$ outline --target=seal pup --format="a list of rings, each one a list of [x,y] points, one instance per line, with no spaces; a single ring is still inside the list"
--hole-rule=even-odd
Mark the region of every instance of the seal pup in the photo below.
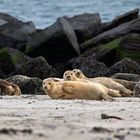
[[[45,80],[47,79],[43,80],[42,86],[45,92],[53,99],[80,99],[97,100],[114,101],[115,99],[108,95],[109,90],[107,88],[105,89],[97,83],[93,84],[94,83],[89,83],[78,81],[70,81],[56,82],[51,79]]]
[[[121,96],[126,97],[134,95],[132,94],[134,93],[130,90],[126,88],[126,87],[119,83],[115,81],[111,78],[103,77],[89,78],[88,78],[83,74],[81,70],[77,69],[74,69],[73,72],[75,73],[76,77],[83,79],[85,79],[91,81],[97,82],[100,83],[108,88],[120,91]]]
[[[19,87],[15,84],[8,82],[5,80],[0,79],[0,93],[3,95],[21,95],[21,91]]]

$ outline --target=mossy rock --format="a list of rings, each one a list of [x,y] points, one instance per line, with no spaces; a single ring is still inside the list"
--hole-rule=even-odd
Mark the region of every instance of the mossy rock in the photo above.
[[[138,62],[139,64],[140,62],[140,34],[136,34],[137,33],[133,34],[129,34],[125,36],[124,37],[120,43],[119,48],[117,50],[117,55],[118,59],[129,58],[130,58]]]
[[[121,41],[121,38],[116,38],[118,39],[115,39],[111,41],[108,43],[103,44],[98,47],[97,48],[98,53],[103,53],[100,55],[103,55],[114,49],[117,49],[118,48]]]
[[[18,67],[19,67],[26,62],[32,59],[30,58],[23,53],[15,49],[9,48],[8,47],[0,49],[0,63],[1,61],[0,66],[2,71],[6,74],[8,74],[13,71]]]
[[[27,44],[25,48],[24,54],[25,53],[26,54],[31,52],[33,50],[31,46]]]
[[[99,60],[100,61],[104,62],[106,65],[110,66],[115,63],[116,59],[116,55],[117,49],[118,48],[122,38],[117,38],[113,40],[108,43],[106,43],[96,47],[97,48],[94,48],[93,52],[97,54],[96,55]]]

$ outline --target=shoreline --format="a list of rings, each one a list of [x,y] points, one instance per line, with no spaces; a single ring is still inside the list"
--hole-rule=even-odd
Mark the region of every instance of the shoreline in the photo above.
[[[87,100],[54,100],[50,99],[47,95],[35,95],[37,96],[29,95],[23,95],[25,96],[16,97],[2,96],[0,104],[0,112],[1,116],[0,123],[0,128],[1,138],[9,140],[12,138],[15,140],[18,139],[24,139],[28,138],[28,139],[32,140],[36,138],[42,140],[48,139],[53,140],[65,138],[67,140],[73,139],[74,140],[79,139],[81,140],[100,139],[104,140],[109,139],[124,139],[128,140],[135,139],[140,139],[140,127],[139,125],[140,121],[139,98],[134,97],[128,98],[129,97],[117,98],[116,102],[97,101]],[[111,115],[115,115],[119,117],[123,118],[123,120],[111,119],[101,119],[101,113],[105,113]]]

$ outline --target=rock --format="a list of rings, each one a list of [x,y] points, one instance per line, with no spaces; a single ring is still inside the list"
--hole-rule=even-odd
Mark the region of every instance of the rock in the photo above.
[[[47,62],[44,57],[40,56],[41,57],[38,57],[29,61],[23,65],[14,73],[13,74],[21,75],[25,75],[31,77],[37,77],[41,79],[45,79],[45,78],[49,77],[50,73],[52,69],[52,65],[51,67]]]
[[[53,65],[57,63],[64,63],[73,57],[79,55],[80,53],[79,44],[78,46],[77,38],[73,29],[69,23],[65,18],[58,18],[56,22],[52,25],[37,33],[36,34],[28,43],[26,47],[25,53],[26,53],[30,56],[34,57],[41,56],[45,57],[49,64]]]
[[[11,82],[12,82],[20,87],[20,88],[22,92],[22,94],[45,94],[45,93],[42,88],[42,80],[38,78],[34,77],[31,78],[23,75],[14,75],[12,76],[7,78],[6,81]]]
[[[71,18],[67,18],[67,19],[73,28],[77,36],[79,44],[80,43],[81,43],[94,36],[98,34],[99,34],[99,33],[101,29],[101,19],[99,14],[97,13],[92,14],[88,13],[84,13],[84,14],[77,15]]]
[[[112,76],[110,77],[118,79],[122,79],[130,81],[138,82],[140,79],[140,74],[124,73],[117,73]]]
[[[0,79],[4,79],[6,76],[0,69]],[[1,65],[1,64],[0,63],[0,65]]]
[[[105,24],[103,22],[103,28],[102,32],[109,30],[118,26],[124,23],[128,22],[137,18],[138,18],[139,9],[135,9],[130,11],[126,13],[125,13],[122,15],[118,16],[112,20],[112,21]],[[104,26],[105,25],[107,26]]]
[[[79,69],[88,77],[92,77],[105,76],[106,74],[107,72],[108,74],[108,68],[105,64],[100,62],[96,59],[96,55],[94,54],[88,56],[84,57],[86,56],[81,56],[71,59],[66,65],[66,69],[75,69],[75,68]]]
[[[0,49],[0,70],[5,74],[9,74],[14,71],[21,66],[26,62],[30,60],[31,60],[31,58],[27,56],[23,53],[15,49],[9,48],[8,47]]]
[[[4,13],[0,13],[0,20],[1,18],[0,25],[0,38],[2,41],[1,43],[0,41],[0,46],[3,47],[11,47],[22,50],[24,48],[27,41],[28,40],[31,38],[32,34],[36,32],[35,25],[31,22],[24,22],[20,21],[13,17],[9,15]],[[5,40],[9,41],[8,43],[4,41],[7,41]]]
[[[126,57],[129,58],[130,58],[136,61],[140,64],[140,34],[135,33],[133,34],[129,34],[125,36],[124,37],[121,41],[119,47],[118,46],[117,57],[118,59],[122,59]]]
[[[140,81],[139,81],[134,88],[133,92],[133,96],[138,97],[140,97]]]
[[[116,63],[112,66],[110,67],[110,71],[112,74],[112,75],[116,73],[129,73],[140,74],[140,65],[136,62],[130,59],[126,58],[124,59],[123,59],[120,61]]]
[[[80,45],[81,50],[82,52],[86,50],[87,49],[94,47],[98,44],[103,44],[101,43],[109,42],[109,41],[119,37],[127,34],[131,32],[138,33],[140,32],[140,17],[136,19],[129,22],[124,23],[118,26],[117,27],[107,31],[100,34],[95,37],[91,38],[93,39],[88,40]]]
[[[56,77],[63,78],[63,73],[66,71],[65,66],[64,64],[58,63],[54,65],[53,64],[52,70],[50,72],[49,77]]]
[[[100,61],[107,65],[107,66],[111,66],[116,62],[117,58],[117,52],[119,51],[117,51],[120,45],[121,39],[123,38],[119,38],[115,39],[107,43],[97,46],[99,47],[94,47],[88,50],[91,51],[89,52],[95,53],[98,60],[99,61]]]

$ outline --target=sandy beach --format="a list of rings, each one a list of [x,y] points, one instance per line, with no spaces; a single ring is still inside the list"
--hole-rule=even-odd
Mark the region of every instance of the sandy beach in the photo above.
[[[54,100],[50,99],[47,95],[26,95],[18,97],[0,96],[0,140],[19,140],[26,139],[32,140],[36,139],[43,140],[63,140],[61,139],[70,140],[97,140],[124,140],[122,139],[129,140],[140,140],[140,98],[117,98],[115,102],[98,101],[88,100]],[[102,113],[115,116],[122,118],[122,120],[114,119],[102,119],[101,116]]]

